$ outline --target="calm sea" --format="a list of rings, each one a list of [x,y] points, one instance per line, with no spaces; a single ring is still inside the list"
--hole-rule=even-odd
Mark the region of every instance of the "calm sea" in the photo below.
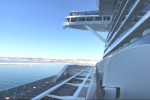
[[[33,82],[33,81],[45,78],[51,76],[58,74],[58,72],[67,64],[61,63],[44,63],[40,64],[0,64],[0,91],[10,88],[21,85],[26,83]]]

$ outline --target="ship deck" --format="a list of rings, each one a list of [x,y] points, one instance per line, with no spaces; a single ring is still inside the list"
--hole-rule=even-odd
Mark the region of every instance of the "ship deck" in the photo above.
[[[0,100],[4,100],[8,99],[15,100],[35,100],[39,99],[44,100],[52,100],[69,99],[85,99],[87,95],[89,87],[91,82],[94,69],[94,67],[85,66],[80,68],[80,66],[71,66],[67,68],[66,68],[60,77],[52,76],[52,77],[40,80],[20,86],[0,92]],[[67,72],[67,74],[66,75],[62,75]]]
[[[51,82],[50,84],[46,84],[41,87],[27,91],[26,91],[19,95],[14,98],[14,100],[29,100],[43,92],[49,89],[50,88],[51,88],[56,85],[67,79],[67,78],[70,76],[66,77],[63,79],[57,82]]]

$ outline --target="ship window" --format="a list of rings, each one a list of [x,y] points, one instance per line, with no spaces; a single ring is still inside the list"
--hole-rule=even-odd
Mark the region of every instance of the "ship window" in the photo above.
[[[72,16],[75,14],[71,13],[68,15]]]
[[[68,23],[69,21],[70,23],[69,18],[66,19]]]
[[[85,12],[78,12],[78,15],[85,15]]]
[[[139,19],[138,18],[134,18],[133,21],[134,22],[138,22]]]
[[[92,11],[89,11],[85,12],[85,15],[93,15],[93,12]]]
[[[103,19],[105,21],[109,21],[110,20],[110,16],[104,16]]]
[[[77,18],[71,18],[71,22],[77,22]]]
[[[95,19],[92,17],[88,17],[87,16],[86,21],[93,21]]]
[[[107,17],[103,17],[103,21],[105,21]]]
[[[98,15],[98,12],[93,12],[94,15]]]
[[[102,17],[97,17],[96,16],[95,21],[102,21]]]
[[[68,15],[73,16],[75,16],[79,14],[76,12],[72,12]]]
[[[108,16],[107,18],[108,22],[110,20],[110,16]]]
[[[139,13],[139,16],[144,16],[146,13],[146,11],[143,11]]]
[[[85,18],[83,17],[81,17],[77,20],[80,21],[85,21]]]
[[[126,17],[125,15],[122,19],[122,21],[124,21]]]

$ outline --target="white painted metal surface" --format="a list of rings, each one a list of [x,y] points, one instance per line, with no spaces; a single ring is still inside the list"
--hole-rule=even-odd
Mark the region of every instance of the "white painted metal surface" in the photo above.
[[[114,90],[110,90],[108,89],[117,87],[120,88],[119,95],[120,93],[119,99],[142,99],[142,100],[146,99],[150,99],[150,94],[149,96],[150,91],[150,87],[149,82],[150,84],[150,78],[147,77],[150,76],[150,62],[149,64],[150,55],[149,50],[150,52],[150,44],[146,44],[148,45],[142,45],[131,47],[126,48],[118,52],[109,58],[107,62],[105,63],[104,68],[104,74],[103,83],[103,87],[107,87],[106,92],[105,90],[106,95],[108,91],[108,95],[106,96],[105,97],[108,98],[107,96],[110,96],[111,92],[109,91],[112,91],[112,95],[114,94]],[[109,87],[111,88],[108,88]]]
[[[94,34],[96,36],[104,43],[107,45],[109,43],[105,40],[107,39],[105,39],[101,36],[95,31],[91,28],[89,26],[85,25],[85,26],[87,29],[88,30]]]
[[[110,87],[106,87],[104,88],[105,94],[104,99],[107,99],[105,100],[110,99],[116,100],[117,99],[116,96],[116,92],[117,92],[116,88]]]

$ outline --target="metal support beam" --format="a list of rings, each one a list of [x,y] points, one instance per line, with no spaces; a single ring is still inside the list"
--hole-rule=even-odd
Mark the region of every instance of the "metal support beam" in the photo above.
[[[108,42],[101,36],[95,31],[90,27],[86,25],[85,24],[85,28],[91,32],[96,36],[107,45],[108,45]]]

